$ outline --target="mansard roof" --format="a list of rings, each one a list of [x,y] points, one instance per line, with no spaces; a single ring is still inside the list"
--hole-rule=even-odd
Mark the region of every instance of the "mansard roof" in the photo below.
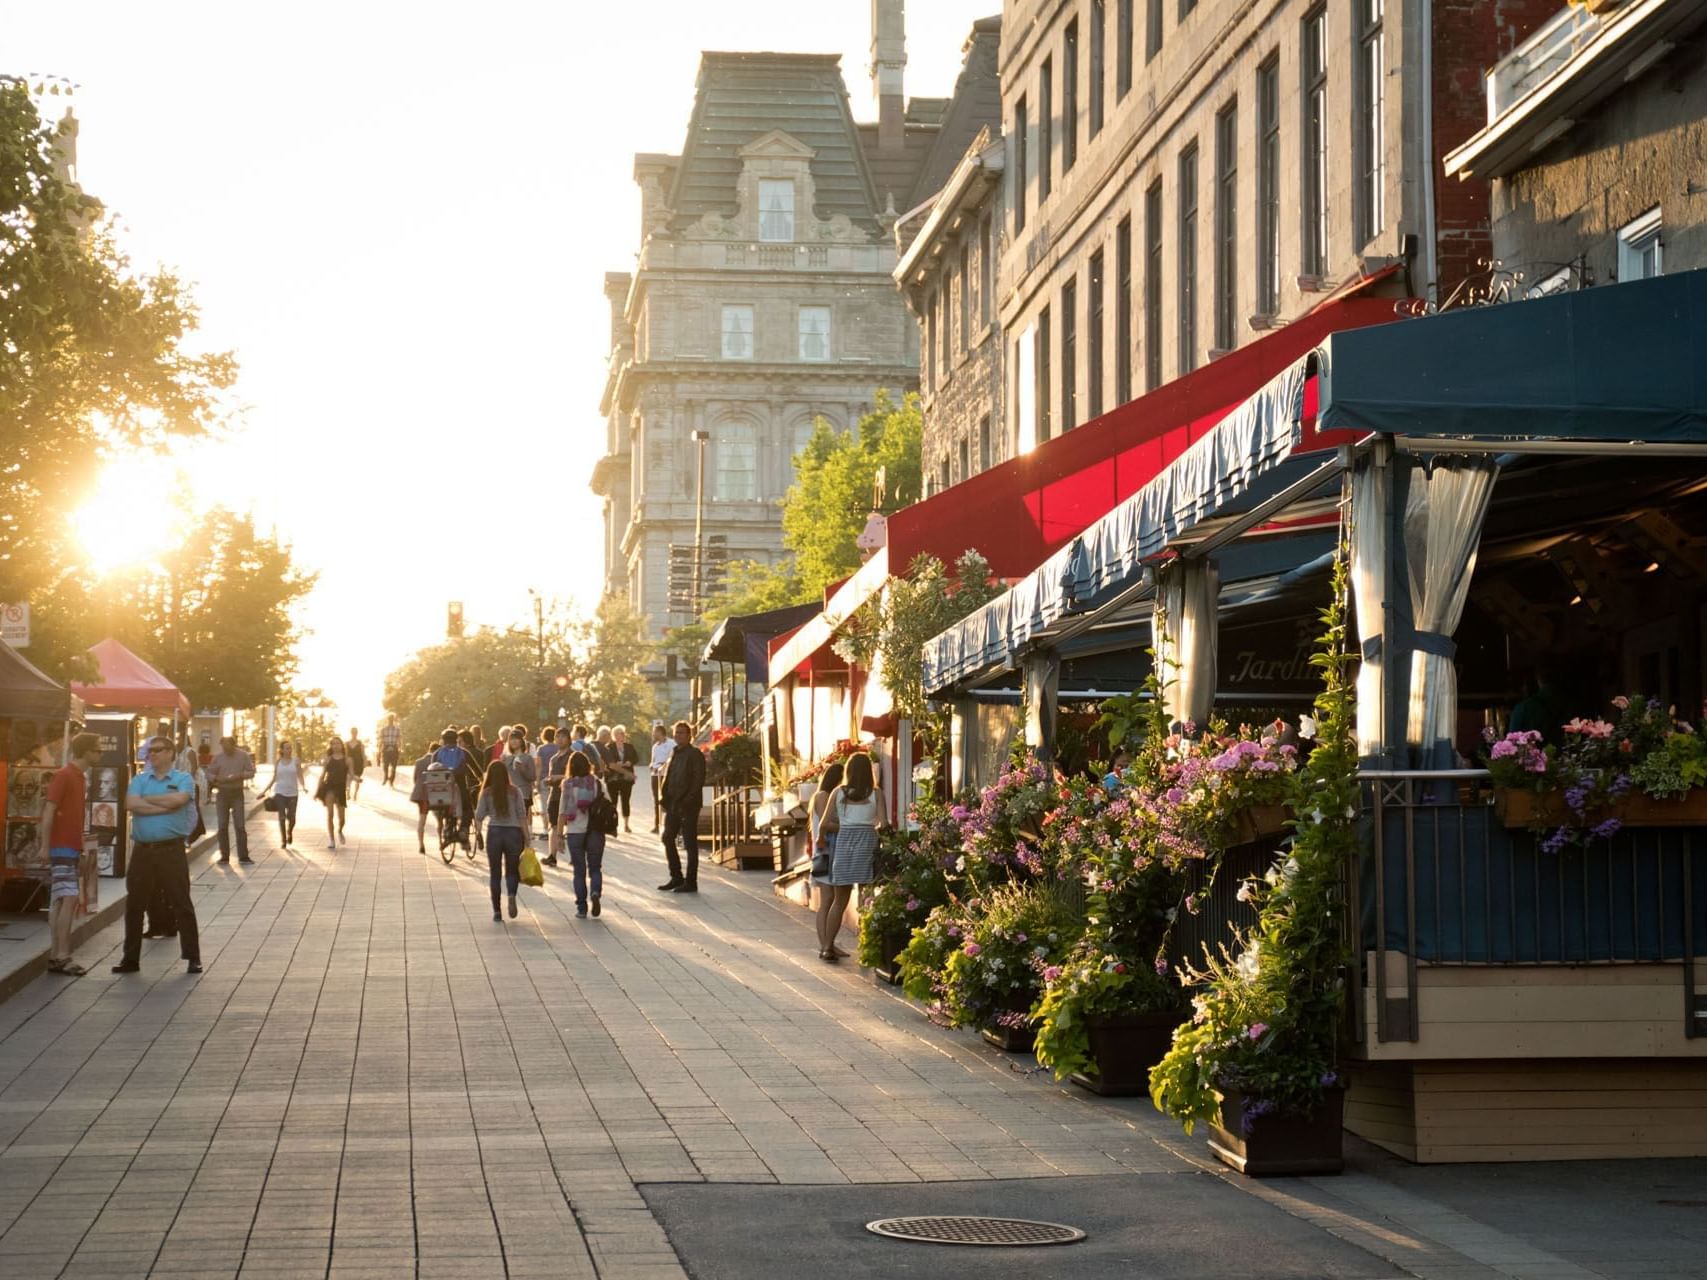
[[[816,195],[816,216],[823,221],[842,214],[861,227],[875,233],[881,206],[876,201],[869,169],[852,116],[838,54],[704,52],[702,58],[694,107],[669,203],[677,226],[685,226],[707,213],[730,214],[739,206],[737,187],[744,149],[765,135],[781,133],[812,150],[810,168]]]
[[[906,204],[901,211],[917,206],[943,187],[983,128],[1000,133],[1002,116],[998,68],[1002,19],[995,16],[976,20],[964,46],[963,63],[952,97],[946,101],[930,150],[924,158]]]

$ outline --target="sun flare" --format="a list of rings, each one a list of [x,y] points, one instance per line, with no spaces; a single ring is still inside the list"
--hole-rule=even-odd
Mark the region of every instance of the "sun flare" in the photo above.
[[[73,528],[96,574],[100,576],[148,563],[176,544],[183,534],[181,517],[170,496],[181,477],[181,469],[170,459],[155,457],[131,457],[112,460],[103,469],[94,495],[72,515]]]

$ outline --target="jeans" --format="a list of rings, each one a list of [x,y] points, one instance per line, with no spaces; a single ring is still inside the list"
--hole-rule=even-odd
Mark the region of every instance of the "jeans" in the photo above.
[[[191,897],[185,846],[182,838],[170,840],[134,843],[126,874],[125,927],[122,962],[127,965],[139,964],[144,908],[158,894],[170,909],[178,932],[182,958],[195,963],[200,962],[198,925]]]
[[[521,828],[489,824],[487,829],[486,852],[489,865],[491,901],[495,912],[500,909],[500,879],[512,898],[518,893],[520,861],[525,835]]]
[[[603,832],[590,830],[570,833],[567,838],[573,872],[573,883],[577,909],[584,909],[587,905],[589,889],[593,897],[602,896],[602,860],[605,848],[606,838]]]
[[[227,830],[228,820],[235,829],[238,855],[242,859],[247,859],[249,855],[243,805],[244,793],[241,787],[220,787],[216,789],[217,807],[218,839],[222,861],[230,857],[230,837]]]
[[[288,845],[293,837],[297,817],[298,795],[276,795],[279,806],[277,813],[281,842]]]
[[[680,806],[666,810],[662,838],[666,852],[670,880],[684,882],[690,885],[697,885],[699,804]],[[675,845],[680,837],[687,854],[685,873]]]

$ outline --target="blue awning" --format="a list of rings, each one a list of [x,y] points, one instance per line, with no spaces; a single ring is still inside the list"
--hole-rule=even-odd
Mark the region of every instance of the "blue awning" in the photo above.
[[[1470,307],[1412,321],[1333,333],[1322,345],[1320,428],[1411,435],[1666,443],[1707,441],[1707,270],[1696,271],[1492,306]]]
[[[1163,553],[1171,543],[1211,519],[1246,510],[1311,471],[1321,458],[1293,457],[1302,436],[1304,391],[1309,361],[1300,361],[1278,375],[1142,488],[1005,593],[927,643],[922,656],[926,692],[937,692],[979,671],[1011,664],[1022,650],[1045,638],[1055,624],[1111,601],[1141,574],[1145,562]]]

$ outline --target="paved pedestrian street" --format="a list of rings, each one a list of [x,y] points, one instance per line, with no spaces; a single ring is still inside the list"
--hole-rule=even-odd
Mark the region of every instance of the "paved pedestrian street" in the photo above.
[[[1108,1101],[1063,1088],[962,1033],[943,1030],[853,966],[818,962],[807,915],[770,896],[768,876],[704,870],[699,897],[657,894],[662,861],[651,835],[616,840],[608,853],[604,916],[575,920],[566,866],[541,890],[523,889],[518,920],[491,921],[485,864],[418,856],[402,795],[371,786],[351,812],[348,847],[329,852],[306,805],[298,851],[281,851],[269,821],[251,821],[252,869],[198,864],[194,879],[206,974],[189,978],[168,939],[146,943],[141,975],[111,976],[122,931],[110,928],[79,952],[92,973],[77,982],[43,975],[0,1008],[0,1273],[11,1280],[59,1276],[530,1276],[647,1278],[758,1275],[767,1232],[797,1251],[819,1237],[860,1262],[842,1275],[958,1274],[974,1254],[982,1275],[1129,1275],[1147,1257],[1146,1275],[1596,1275],[1456,1214],[1498,1247],[1458,1253],[1444,1209],[1412,1232],[1399,1199],[1359,1204],[1386,1185],[1369,1176],[1259,1186],[1214,1174],[1144,1099]],[[1149,1233],[1103,1270],[1090,1253],[956,1250],[878,1241],[858,1229],[878,1213],[932,1211],[919,1183],[939,1183],[952,1212],[968,1212],[993,1179],[988,1205],[1071,1222],[1076,1203],[1106,1222],[1115,1195]],[[1292,1242],[1268,1256],[1198,1254],[1185,1270],[1162,1267],[1169,1241],[1222,1222]],[[1508,1270],[1530,1255],[1566,1269]],[[1102,1244],[1128,1248],[1113,1226]]]

